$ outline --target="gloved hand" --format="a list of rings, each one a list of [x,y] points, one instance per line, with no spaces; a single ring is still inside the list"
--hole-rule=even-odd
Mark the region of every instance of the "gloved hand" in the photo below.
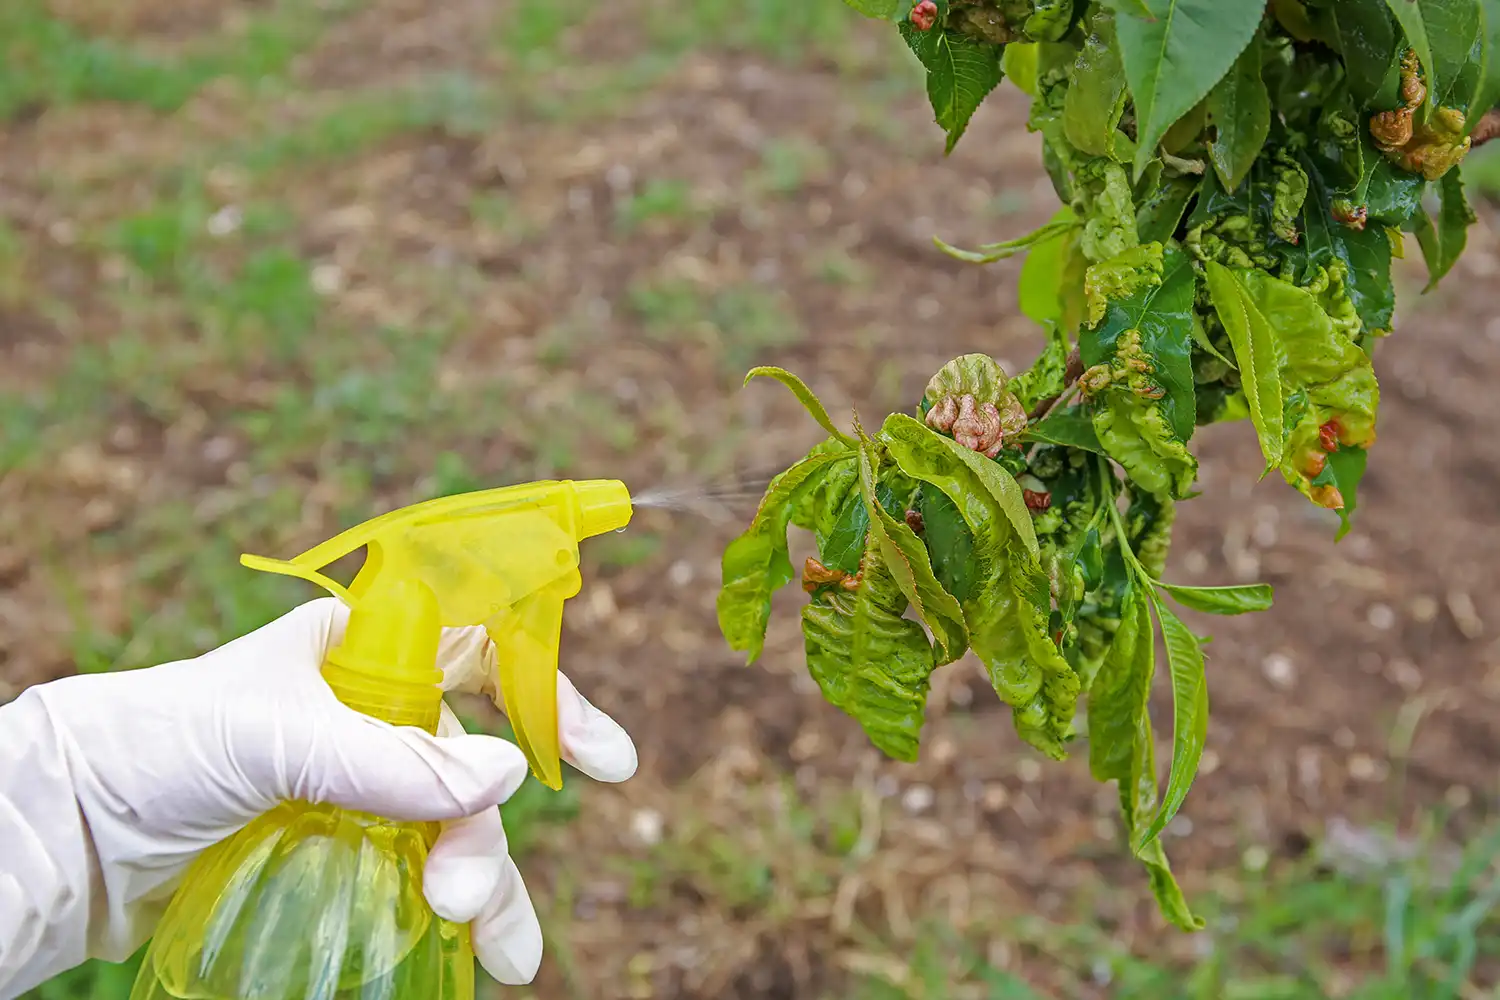
[[[410,821],[446,821],[425,868],[424,895],[441,918],[471,923],[475,955],[488,974],[507,984],[530,982],[543,954],[540,926],[517,867],[509,856],[499,806],[517,790],[528,772],[524,756],[511,742],[466,733],[445,704],[438,737],[371,719],[340,704],[318,672],[326,653],[341,640],[349,612],[331,597],[304,604],[271,624],[199,657],[138,671],[71,677],[31,688],[0,711],[0,998],[12,998],[89,957],[123,961],[150,936],[183,872],[201,851],[230,836],[281,801],[298,798]],[[628,735],[559,676],[560,740],[565,760],[596,780],[620,782],[634,774],[637,753]],[[482,628],[446,629],[438,654],[446,689],[498,695],[494,648]]]

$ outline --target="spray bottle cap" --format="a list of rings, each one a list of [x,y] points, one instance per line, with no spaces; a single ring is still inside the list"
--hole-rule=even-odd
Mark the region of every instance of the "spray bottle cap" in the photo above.
[[[538,482],[435,499],[380,515],[286,561],[242,554],[241,563],[253,569],[297,577],[322,586],[352,608],[344,640],[328,657],[322,672],[340,699],[356,709],[389,722],[436,731],[442,696],[436,658],[442,627],[484,625],[496,645],[501,687],[510,721],[537,777],[554,789],[562,785],[556,714],[556,674],[563,602],[581,589],[578,544],[582,539],[628,526],[633,511],[628,488],[616,480]],[[326,576],[321,569],[362,547],[368,547],[365,563],[348,588]]]

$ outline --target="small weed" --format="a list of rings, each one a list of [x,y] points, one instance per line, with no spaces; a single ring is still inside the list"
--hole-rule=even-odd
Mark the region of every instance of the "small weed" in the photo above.
[[[829,170],[830,160],[825,147],[798,137],[775,139],[768,141],[762,152],[762,162],[750,181],[751,187],[771,195],[782,196],[796,193],[814,176]]]
[[[696,213],[691,187],[684,181],[678,180],[653,179],[645,184],[640,191],[624,198],[618,203],[615,216],[616,227],[623,232],[629,233],[656,220],[677,222],[689,219]]]

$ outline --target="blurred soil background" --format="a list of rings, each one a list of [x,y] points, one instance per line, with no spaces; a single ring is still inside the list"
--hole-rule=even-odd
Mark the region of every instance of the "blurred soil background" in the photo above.
[[[783,388],[739,381],[752,364],[779,363],[806,378],[836,413],[906,410],[944,360],[978,349],[1021,368],[1042,342],[1014,308],[1018,260],[976,269],[938,253],[932,235],[963,246],[1021,235],[1055,210],[1021,94],[1006,84],[946,160],[912,60],[895,35],[830,0],[188,0],[0,0],[0,699],[68,672],[128,669],[200,653],[318,594],[239,567],[242,550],[286,557],[375,513],[435,495],[547,477],[620,477],[637,490],[749,481],[757,487],[820,437]],[[549,938],[537,984],[484,995],[522,1000],[1018,1000],[1022,998],[1464,998],[1497,996],[1495,795],[1500,788],[1500,434],[1497,215],[1484,204],[1466,256],[1438,291],[1424,295],[1420,259],[1402,264],[1398,328],[1375,355],[1384,395],[1379,436],[1350,536],[1261,468],[1248,424],[1200,433],[1204,497],[1181,508],[1169,578],[1196,584],[1266,580],[1278,589],[1269,614],[1207,621],[1212,722],[1202,775],[1166,839],[1176,869],[1210,926],[1195,936],[1165,928],[1119,835],[1113,789],[1090,782],[1085,753],[1054,767],[1024,748],[972,659],[936,675],[920,764],[884,761],[818,693],[802,665],[795,587],[782,594],[764,657],[749,668],[724,645],[713,618],[719,552],[751,514],[752,495],[709,517],[641,510],[631,530],[588,545],[585,589],[568,611],[563,669],[637,738],[642,768],[624,787],[595,786],[575,773],[560,795],[529,783],[506,820]],[[133,966],[88,965],[37,990],[30,1000],[125,1000]],[[471,724],[504,730],[487,705],[463,705]],[[1471,179],[1500,167],[1479,153]]]

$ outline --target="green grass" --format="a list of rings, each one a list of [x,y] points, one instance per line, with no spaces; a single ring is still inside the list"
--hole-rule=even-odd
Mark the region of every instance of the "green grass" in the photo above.
[[[1164,930],[1156,940],[1130,950],[1086,918],[1070,924],[1025,918],[989,930],[990,941],[1003,941],[1013,958],[1003,970],[988,964],[977,940],[965,940],[941,925],[927,927],[914,950],[893,959],[855,991],[853,1000],[936,1000],[962,988],[967,996],[997,1000],[1042,996],[1021,980],[1067,983],[1060,996],[1101,989],[1111,998],[1149,1000],[1448,1000],[1493,995],[1496,959],[1500,957],[1500,832],[1500,827],[1469,844],[1452,873],[1436,873],[1427,860],[1398,863],[1359,876],[1327,873],[1310,861],[1286,865],[1264,876],[1243,876],[1230,892],[1198,902],[1209,921],[1195,960],[1164,960],[1149,953],[1178,932]],[[1475,976],[1481,958],[1489,961],[1487,978]]]
[[[88,37],[66,22],[50,16],[43,0],[8,0],[0,9],[0,121],[29,109],[98,101],[140,104],[160,113],[177,110],[213,79],[229,78],[264,87],[283,74],[297,55],[312,46],[329,22],[353,8],[355,0],[319,4],[308,0],[282,0],[254,13],[236,32],[201,39],[174,58],[155,58],[117,42]]]

